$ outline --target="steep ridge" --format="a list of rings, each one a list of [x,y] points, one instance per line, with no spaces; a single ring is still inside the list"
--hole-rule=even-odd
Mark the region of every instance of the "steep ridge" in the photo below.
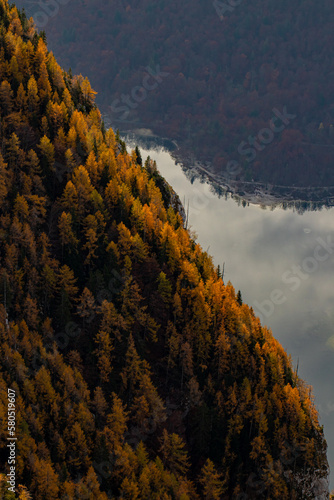
[[[288,355],[228,282],[224,284],[220,271],[187,230],[180,201],[149,158],[144,163],[137,149],[127,153],[126,144],[110,129],[106,131],[89,80],[64,72],[46,46],[45,36],[36,34],[32,22],[5,0],[0,0],[0,190],[0,382],[1,462],[8,474],[7,422],[8,388],[15,391],[16,429],[16,485],[19,499],[33,498],[37,500],[126,498],[135,499],[322,498],[328,497],[326,445],[310,389],[295,373]],[[0,491],[3,499],[14,499],[4,475],[0,475]]]

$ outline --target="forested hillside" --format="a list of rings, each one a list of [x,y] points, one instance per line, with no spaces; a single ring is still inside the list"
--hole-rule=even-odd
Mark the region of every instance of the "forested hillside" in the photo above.
[[[39,27],[46,30],[51,48],[67,70],[70,66],[74,72],[88,75],[99,93],[98,103],[113,125],[122,130],[131,128],[146,127],[163,136],[178,140],[184,158],[200,159],[212,172],[219,173],[236,180],[261,181],[286,186],[334,186],[334,110],[333,106],[334,44],[333,36],[334,14],[331,0],[288,0],[220,1],[188,0],[181,2],[170,0],[89,1],[75,0],[52,1],[47,6],[40,2],[18,0],[18,5],[24,6],[30,15],[35,15]],[[277,118],[277,112],[282,114],[285,108],[287,114],[293,117],[282,122]],[[238,168],[231,168],[229,161],[238,161]],[[149,77],[160,72],[164,73],[156,80]]]
[[[17,498],[38,500],[77,499],[104,500],[110,498],[173,500],[264,498],[305,499],[326,498],[327,474],[326,446],[310,388],[297,376],[285,351],[234,290],[187,230],[177,196],[160,175],[152,160],[143,161],[138,150],[130,151],[113,130],[106,130],[94,101],[95,94],[86,78],[64,72],[46,46],[44,34],[38,35],[28,19],[6,0],[0,0],[0,411],[1,470],[8,474],[7,389],[15,390],[17,453],[16,462]],[[0,475],[1,499],[14,499],[4,475]]]

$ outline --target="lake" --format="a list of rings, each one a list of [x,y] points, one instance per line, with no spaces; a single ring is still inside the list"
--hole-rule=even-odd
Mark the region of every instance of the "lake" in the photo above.
[[[298,367],[298,374],[312,387],[328,446],[328,462],[334,472],[334,362],[334,289],[333,285],[334,253],[334,208],[324,208],[314,211],[302,211],[295,207],[285,208],[242,203],[230,196],[219,196],[208,182],[195,177],[191,171],[186,174],[180,164],[176,164],[167,150],[140,148],[144,161],[148,155],[157,162],[158,169],[179,196],[185,207],[189,207],[189,228],[196,233],[198,243],[213,256],[215,264],[224,267],[224,282],[230,280],[237,291],[241,290],[243,301],[252,306],[262,322],[272,329],[274,335],[292,357],[294,368]],[[331,490],[334,486],[334,477],[332,472]],[[135,144],[126,139],[130,147]]]

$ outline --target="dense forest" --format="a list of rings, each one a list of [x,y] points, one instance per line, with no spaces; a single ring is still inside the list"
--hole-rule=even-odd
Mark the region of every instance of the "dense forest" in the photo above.
[[[166,500],[273,499],[328,498],[326,445],[313,400],[311,388],[298,376],[286,352],[228,283],[186,227],[186,221],[177,195],[161,176],[154,161],[141,159],[138,148],[131,151],[111,128],[107,131],[95,102],[96,95],[87,78],[63,71],[46,45],[45,32],[36,33],[32,21],[5,0],[0,0],[0,433],[1,453],[0,494],[3,499],[65,500],[148,499]],[[16,464],[16,495],[8,490],[8,433],[7,428],[8,388],[15,392],[17,449]]]
[[[234,180],[255,181],[285,186],[334,186],[334,98],[333,82],[334,68],[334,13],[331,0],[316,2],[312,0],[255,0],[251,2],[239,0],[188,0],[181,2],[173,0],[116,0],[111,3],[105,0],[86,1],[81,0],[41,2],[18,0],[18,5],[26,8],[29,15],[35,15],[38,26],[46,29],[50,46],[63,67],[88,76],[99,93],[97,102],[111,124],[121,130],[145,127],[160,135],[176,140],[180,147],[179,156],[190,164],[197,158],[212,172]],[[279,119],[282,114],[291,118]]]

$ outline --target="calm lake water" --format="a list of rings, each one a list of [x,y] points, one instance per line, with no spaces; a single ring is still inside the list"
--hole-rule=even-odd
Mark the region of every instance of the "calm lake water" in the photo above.
[[[271,208],[252,205],[243,206],[232,198],[219,197],[208,183],[195,179],[188,178],[166,150],[140,149],[144,160],[148,155],[157,162],[158,169],[189,208],[189,223],[203,249],[208,251],[213,256],[215,264],[225,268],[224,280],[231,281],[237,292],[240,288],[244,302],[252,306],[262,322],[272,329],[274,335],[292,358],[294,367],[298,366],[298,373],[312,388],[328,445],[328,458],[331,468],[331,490],[334,486],[334,361],[334,289],[333,285],[334,265],[334,208],[299,213],[296,209]]]

